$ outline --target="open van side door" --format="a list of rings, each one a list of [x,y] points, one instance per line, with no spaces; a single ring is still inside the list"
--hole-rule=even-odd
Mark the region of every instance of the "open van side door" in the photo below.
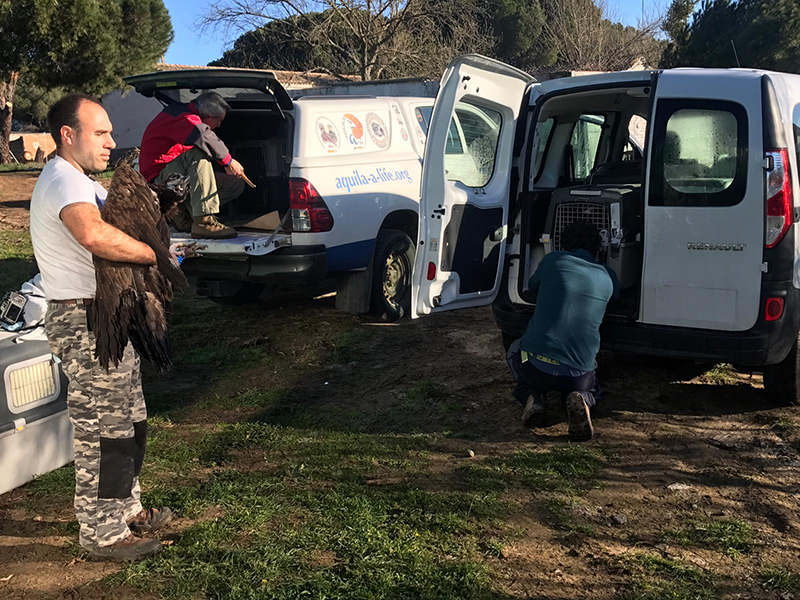
[[[505,253],[510,186],[515,131],[523,96],[534,80],[530,75],[503,63],[477,55],[466,55],[456,59],[445,70],[434,106],[427,138],[422,177],[418,241],[412,284],[412,317],[449,310],[490,304],[497,295],[502,275],[503,258]]]

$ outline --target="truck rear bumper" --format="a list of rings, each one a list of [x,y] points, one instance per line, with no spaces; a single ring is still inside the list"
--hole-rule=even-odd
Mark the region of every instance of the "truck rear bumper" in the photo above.
[[[260,256],[241,255],[220,257],[206,256],[186,259],[180,264],[185,274],[192,279],[201,280],[204,295],[227,295],[213,293],[214,282],[246,282],[275,285],[307,286],[317,284],[327,277],[327,258],[325,245],[293,246],[278,249],[266,255]]]

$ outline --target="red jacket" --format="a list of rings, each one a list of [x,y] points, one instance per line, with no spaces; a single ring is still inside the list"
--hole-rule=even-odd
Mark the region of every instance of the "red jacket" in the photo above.
[[[210,127],[203,122],[193,103],[187,104],[176,103],[165,107],[146,128],[142,140],[139,159],[140,172],[149,182],[157,177],[166,164],[193,147],[198,147],[223,166],[229,165],[232,158],[226,146],[216,135]]]

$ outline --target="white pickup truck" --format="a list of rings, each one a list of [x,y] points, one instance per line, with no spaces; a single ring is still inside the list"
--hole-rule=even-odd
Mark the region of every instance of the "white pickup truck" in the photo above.
[[[163,103],[188,102],[207,89],[222,93],[232,108],[218,132],[257,187],[248,189],[220,217],[238,228],[240,236],[229,240],[204,241],[202,256],[185,260],[182,266],[200,294],[222,303],[240,303],[255,300],[267,286],[311,286],[333,275],[337,277],[337,307],[351,312],[370,313],[386,320],[395,320],[409,311],[419,207],[421,164],[433,102],[433,98],[334,96],[303,98],[293,101],[270,72],[218,68],[151,73],[126,78],[138,93],[160,99]],[[471,148],[495,145],[499,126],[482,111],[468,107],[457,111],[448,137],[449,168],[458,172],[460,180],[479,179],[482,167]],[[178,233],[172,242],[189,241]],[[253,220],[260,218],[259,229],[252,229]]]

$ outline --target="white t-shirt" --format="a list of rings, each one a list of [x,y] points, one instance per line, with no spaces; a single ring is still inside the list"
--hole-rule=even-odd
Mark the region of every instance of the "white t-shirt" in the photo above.
[[[77,242],[60,218],[61,211],[68,205],[83,202],[101,206],[107,195],[106,190],[64,159],[58,156],[47,163],[37,180],[32,196],[30,212],[30,230],[35,258],[41,273],[45,295],[48,301],[87,298],[94,298],[96,289],[95,272],[91,253]]]

